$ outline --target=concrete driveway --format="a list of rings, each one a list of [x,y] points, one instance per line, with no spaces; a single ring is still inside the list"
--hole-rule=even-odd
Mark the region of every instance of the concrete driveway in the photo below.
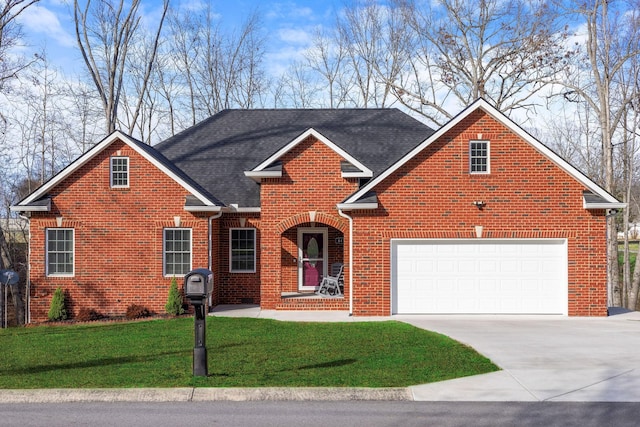
[[[383,317],[349,317],[347,312],[313,311],[285,311],[263,310],[256,306],[217,306],[212,315],[224,316],[259,317],[290,321],[366,321],[398,320],[429,330],[441,333],[472,347],[503,369],[499,372],[410,387],[414,400],[421,401],[571,401],[640,402],[640,313],[614,309],[609,317],[599,318],[552,316],[458,316],[414,315]]]
[[[549,316],[395,316],[394,318],[422,328],[438,332],[469,345],[490,359],[501,368],[500,372],[412,387],[415,400],[444,401],[597,401],[640,402],[640,312],[620,312],[605,318],[572,318]]]

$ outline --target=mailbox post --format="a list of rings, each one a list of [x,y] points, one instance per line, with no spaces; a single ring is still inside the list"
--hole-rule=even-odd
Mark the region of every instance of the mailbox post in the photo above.
[[[193,371],[193,376],[208,376],[207,354],[206,343],[206,319],[208,308],[208,300],[213,290],[213,274],[209,269],[200,268],[191,271],[185,276],[184,287],[186,296],[194,308],[195,313],[194,332]]]

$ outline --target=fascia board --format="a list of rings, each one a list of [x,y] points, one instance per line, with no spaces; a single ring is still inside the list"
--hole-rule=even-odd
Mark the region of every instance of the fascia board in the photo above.
[[[345,204],[353,203],[410,160],[444,135],[475,111],[481,109],[522,138],[562,169],[587,188],[611,203],[621,203],[605,190],[540,142],[510,119],[494,107],[489,104],[485,99],[480,98],[465,109],[406,155],[376,178],[372,180],[344,201]]]
[[[361,210],[374,210],[379,207],[378,203],[341,203],[336,205],[337,209],[342,211]]]
[[[279,159],[288,152],[310,136],[314,137],[326,145],[344,159],[352,164],[366,174],[362,176],[373,176],[373,172],[359,161],[345,151],[313,128],[310,128],[304,132],[254,168],[251,172],[256,172],[261,171]]]
[[[15,212],[48,212],[52,209],[51,208],[50,204],[46,206],[24,206],[16,205],[10,206],[10,211]]]
[[[221,206],[184,206],[184,210],[188,212],[220,212],[222,208]]]
[[[259,179],[268,178],[281,178],[282,176],[282,171],[244,171],[244,175],[247,177],[252,179],[258,182],[261,180]]]
[[[589,210],[604,209],[626,209],[628,205],[627,203],[618,202],[616,203],[591,203],[585,202],[587,201],[583,199],[583,206],[584,208]]]

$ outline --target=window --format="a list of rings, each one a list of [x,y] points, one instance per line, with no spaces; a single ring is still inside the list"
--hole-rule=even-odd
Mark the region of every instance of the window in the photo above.
[[[239,229],[230,229],[230,272],[255,272],[256,268],[255,266],[256,262],[255,238],[256,236],[255,229],[251,228],[243,228]]]
[[[121,188],[129,186],[129,157],[111,157],[111,170],[110,179],[112,188]]]
[[[191,269],[191,229],[178,228],[164,229],[164,272],[165,276],[182,276],[188,273]]]
[[[489,174],[489,141],[470,141],[469,149],[470,169],[470,173],[475,174]]]
[[[74,229],[68,229],[56,228],[56,229],[46,229],[46,257],[47,275],[53,275],[72,276],[74,273]]]

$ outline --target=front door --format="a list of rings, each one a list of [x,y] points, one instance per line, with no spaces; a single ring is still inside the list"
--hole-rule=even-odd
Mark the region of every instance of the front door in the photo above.
[[[298,231],[298,274],[299,290],[314,290],[318,287],[321,280],[327,273],[327,238],[328,232],[327,228],[300,228]]]

